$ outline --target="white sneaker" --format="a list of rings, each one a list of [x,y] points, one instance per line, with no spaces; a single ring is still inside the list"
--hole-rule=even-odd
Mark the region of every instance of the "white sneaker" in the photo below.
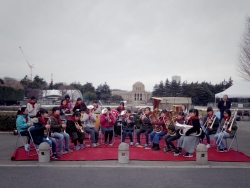
[[[206,147],[209,148],[211,147],[210,144],[207,144]]]
[[[130,146],[133,146],[134,143],[132,142],[130,142]]]
[[[29,144],[25,144],[25,151],[28,152],[29,152],[30,148]]]
[[[93,142],[92,147],[97,147],[98,146],[95,142],[94,144]]]

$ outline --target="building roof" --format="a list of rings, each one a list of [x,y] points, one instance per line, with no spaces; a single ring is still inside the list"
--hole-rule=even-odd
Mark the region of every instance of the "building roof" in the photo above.
[[[143,86],[145,85],[141,82],[139,81],[137,82],[136,82],[132,85],[143,85]]]

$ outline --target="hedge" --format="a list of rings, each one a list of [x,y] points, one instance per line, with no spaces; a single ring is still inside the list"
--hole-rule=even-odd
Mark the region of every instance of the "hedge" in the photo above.
[[[20,101],[24,99],[24,90],[22,89],[16,89],[12,87],[4,86],[0,86],[0,100],[5,101]]]
[[[0,131],[6,131],[13,130],[16,126],[16,112],[0,112]]]

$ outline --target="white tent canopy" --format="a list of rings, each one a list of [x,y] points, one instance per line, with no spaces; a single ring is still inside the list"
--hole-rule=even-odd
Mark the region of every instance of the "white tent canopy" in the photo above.
[[[215,98],[223,98],[223,97],[225,94],[228,95],[228,98],[250,98],[250,82],[237,82],[235,83],[230,87],[224,91],[219,93],[215,94]]]

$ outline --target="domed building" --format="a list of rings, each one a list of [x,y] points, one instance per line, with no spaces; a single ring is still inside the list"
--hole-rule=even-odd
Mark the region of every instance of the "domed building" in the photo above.
[[[145,89],[145,85],[141,82],[135,82],[132,87],[132,91],[128,91],[120,90],[112,91],[112,95],[121,95],[124,101],[128,101],[126,102],[132,104],[136,105],[143,104],[147,104],[147,103],[150,99],[152,95],[151,93],[146,91]]]

